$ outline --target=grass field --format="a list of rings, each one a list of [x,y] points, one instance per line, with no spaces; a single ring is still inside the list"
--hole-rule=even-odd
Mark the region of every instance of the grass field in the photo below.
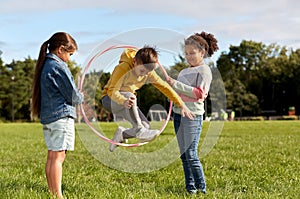
[[[177,159],[165,167],[145,173],[123,172],[105,165],[100,161],[102,153],[105,160],[119,153],[128,152],[139,155],[146,152],[154,151],[167,145],[174,137],[173,126],[170,122],[165,131],[154,141],[144,146],[133,148],[118,148],[113,154],[107,152],[108,144],[93,135],[90,130],[86,128],[84,124],[77,125],[75,152],[68,152],[64,165],[63,182],[63,193],[66,198],[99,198],[104,199],[109,198],[113,199],[118,198],[197,198],[271,198],[288,198],[295,199],[300,197],[300,121],[265,121],[263,122],[226,122],[217,143],[211,152],[201,159],[205,172],[208,192],[206,196],[201,195],[191,196],[185,193],[183,173],[180,160]],[[46,149],[43,138],[41,124],[17,123],[19,124],[0,124],[0,198],[26,199],[31,198],[49,198],[44,171],[44,167],[46,159]],[[112,132],[117,126],[113,123],[101,123],[106,132]],[[201,137],[205,136],[209,123],[204,123],[204,129]],[[104,146],[97,149],[96,145]],[[82,135],[91,135],[86,138]],[[108,138],[113,134],[108,133]]]

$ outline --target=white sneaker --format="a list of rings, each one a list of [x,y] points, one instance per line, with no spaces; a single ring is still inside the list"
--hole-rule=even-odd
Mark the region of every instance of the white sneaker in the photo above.
[[[113,138],[112,141],[120,143],[124,142],[123,141],[123,132],[125,129],[126,128],[119,126],[121,127],[117,127],[119,128],[117,129]],[[111,143],[110,144],[109,148],[110,152],[112,152],[119,146]]]
[[[160,131],[158,130],[153,130],[147,129],[143,127],[144,128],[141,128],[137,134],[137,138],[139,139],[139,142],[149,142],[153,140],[158,136]]]

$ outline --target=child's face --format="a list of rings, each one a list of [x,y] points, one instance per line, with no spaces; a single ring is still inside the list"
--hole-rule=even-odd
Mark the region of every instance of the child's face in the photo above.
[[[197,66],[201,65],[203,60],[204,54],[204,50],[200,50],[200,49],[193,45],[186,45],[184,50],[185,52],[185,56],[187,61],[190,65],[190,66],[194,67],[192,66]]]
[[[136,64],[133,70],[134,70],[135,75],[139,77],[139,76],[143,76],[147,75],[150,71],[146,69],[146,67],[144,65],[140,64]]]
[[[133,70],[135,74],[135,75],[139,77],[140,76],[142,76],[149,75],[147,74],[151,72],[142,64],[140,64],[134,57],[133,62],[134,66]]]
[[[56,55],[62,60],[65,62],[66,62],[70,61],[70,57],[73,55],[74,51],[70,52],[66,50],[65,49],[63,46],[60,46],[57,51]]]

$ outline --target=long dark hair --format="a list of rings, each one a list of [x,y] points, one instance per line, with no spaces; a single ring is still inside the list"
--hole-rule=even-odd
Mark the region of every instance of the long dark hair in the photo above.
[[[39,118],[40,110],[41,97],[40,80],[41,72],[43,68],[47,53],[47,51],[52,52],[61,46],[64,46],[65,51],[74,51],[78,49],[77,43],[76,42],[68,33],[62,32],[58,32],[54,34],[53,34],[50,39],[44,42],[41,46],[38,59],[36,65],[34,79],[32,87],[32,100],[31,109],[33,116],[38,116]]]

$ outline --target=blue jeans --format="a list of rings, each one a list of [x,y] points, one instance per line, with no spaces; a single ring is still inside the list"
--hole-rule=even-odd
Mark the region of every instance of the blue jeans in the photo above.
[[[198,145],[202,128],[203,115],[198,115],[192,120],[186,117],[181,117],[181,115],[174,113],[174,126],[179,147],[180,151],[180,157],[182,161],[183,168],[185,177],[186,191],[191,192],[197,190],[206,193],[206,185],[203,168],[201,163],[198,157]]]

